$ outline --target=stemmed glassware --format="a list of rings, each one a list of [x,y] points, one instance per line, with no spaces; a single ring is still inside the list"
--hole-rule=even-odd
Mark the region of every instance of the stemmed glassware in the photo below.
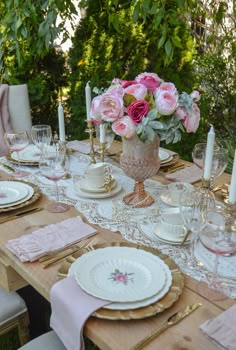
[[[204,223],[204,227],[201,231],[199,237],[202,244],[206,249],[215,254],[214,268],[213,269],[211,278],[208,282],[208,285],[202,281],[198,284],[198,291],[205,297],[211,300],[221,300],[226,298],[227,288],[224,283],[220,282],[218,274],[218,264],[220,255],[230,254],[236,252],[236,243],[235,226],[234,228],[230,225],[226,225],[226,219],[223,212],[214,210],[210,210],[203,214]]]
[[[66,151],[64,143],[57,142],[52,145],[44,147],[40,160],[39,165],[40,170],[43,176],[44,176],[48,179],[53,181],[55,185],[56,200],[57,201],[47,207],[47,211],[54,213],[58,213],[66,211],[71,207],[66,204],[59,202],[58,181],[62,179],[65,175],[66,176],[69,170],[69,160]]]
[[[187,189],[180,195],[179,206],[180,204],[180,213],[185,227],[188,233],[191,233],[190,256],[186,263],[189,268],[191,269],[195,267],[197,263],[194,254],[195,245],[198,238],[198,235],[204,222],[203,219],[203,215],[207,210],[215,208],[215,199],[214,194],[210,191],[202,191],[202,189],[195,189],[191,190]]]
[[[47,125],[33,125],[31,131],[31,137],[34,144],[38,147],[41,152],[43,151],[44,146],[49,145],[52,139],[52,131],[51,126]]]
[[[212,186],[215,179],[219,177],[224,171],[225,170],[228,163],[228,150],[222,147],[217,144],[215,144],[213,154],[212,167],[211,174],[212,182]],[[206,143],[199,143],[194,146],[192,153],[192,157],[193,161],[200,169],[204,170],[205,156],[206,147]]]
[[[11,153],[12,152],[16,152],[17,154],[18,168],[16,172],[13,175],[17,177],[24,177],[29,175],[30,173],[21,169],[20,162],[19,152],[26,148],[29,143],[29,139],[28,135],[26,131],[15,131],[11,133],[5,133],[4,135],[4,139]]]

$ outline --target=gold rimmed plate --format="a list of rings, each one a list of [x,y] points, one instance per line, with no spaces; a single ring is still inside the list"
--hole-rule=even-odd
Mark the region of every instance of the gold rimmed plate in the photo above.
[[[173,158],[169,161],[163,162],[161,162],[160,166],[161,168],[168,167],[171,165],[175,164],[179,159],[179,155],[178,154],[174,154],[172,157]]]
[[[31,187],[32,189],[32,196],[30,197],[26,197],[26,200],[19,203],[11,206],[1,207],[0,209],[0,213],[5,212],[16,210],[24,207],[29,205],[33,203],[39,199],[41,195],[41,191],[40,191],[39,187],[32,183],[19,180],[15,180],[13,181],[15,182],[23,183]],[[8,181],[12,181],[14,180],[11,180]]]
[[[93,246],[94,250],[103,248],[108,247],[131,247],[149,252],[163,260],[163,261],[169,268],[171,272],[172,278],[172,283],[169,289],[165,295],[159,300],[155,302],[145,306],[134,309],[120,310],[114,310],[103,308],[96,311],[93,316],[98,318],[112,320],[120,320],[141,319],[153,316],[159,313],[172,306],[179,298],[183,290],[184,286],[184,278],[180,271],[178,267],[173,260],[159,251],[155,249],[131,243],[125,242],[113,242],[109,243],[97,244]],[[70,257],[65,260],[65,261],[60,267],[58,271],[58,278],[63,278],[67,276],[71,263],[75,261],[79,257],[88,252],[82,249],[75,253]]]

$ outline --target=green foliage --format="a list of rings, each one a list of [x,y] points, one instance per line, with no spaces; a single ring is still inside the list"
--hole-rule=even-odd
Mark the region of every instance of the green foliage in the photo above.
[[[155,72],[166,81],[173,81],[179,90],[184,90],[191,93],[191,72],[192,70],[191,63],[194,53],[194,44],[190,34],[189,29],[185,23],[175,11],[175,6],[171,12],[170,4],[165,5],[170,9],[169,18],[169,27],[165,29],[168,34],[171,27],[171,31],[176,37],[181,37],[181,48],[176,46],[172,56],[172,63],[167,66],[166,56],[166,50],[169,50],[169,46],[165,47],[164,45],[158,49],[157,44],[162,36],[162,26],[153,30],[152,20],[154,20],[154,14],[151,21],[145,21],[138,19],[134,24],[133,19],[133,9],[128,0],[119,1],[108,8],[107,1],[103,0],[96,2],[84,0],[81,4],[86,8],[86,16],[82,19],[77,28],[73,41],[73,47],[69,53],[69,64],[71,68],[70,82],[71,86],[69,105],[72,116],[69,131],[70,137],[82,139],[89,136],[84,132],[85,126],[85,95],[84,90],[87,81],[90,81],[91,87],[103,88],[107,88],[114,77],[118,77],[121,79],[131,79],[143,71]],[[118,32],[114,27],[107,19],[108,14],[116,17],[117,26],[119,27]]]

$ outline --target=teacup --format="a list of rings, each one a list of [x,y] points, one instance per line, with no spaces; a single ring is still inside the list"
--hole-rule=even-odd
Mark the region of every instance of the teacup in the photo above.
[[[97,163],[93,164],[90,164],[85,170],[85,174],[86,176],[91,175],[95,176],[108,175],[111,173],[111,169],[109,165],[106,163]]]
[[[181,182],[176,182],[168,185],[168,188],[170,196],[172,201],[176,203],[179,203],[181,194],[186,190],[191,191],[195,190],[194,189],[194,186],[190,185],[192,184]]]
[[[166,238],[173,239],[177,239],[177,240],[184,236],[185,230],[182,218],[180,212],[178,208],[169,208],[171,209],[166,209],[161,212],[161,220],[160,224],[161,232],[165,234],[166,234]]]
[[[104,187],[104,186],[109,175],[108,175],[104,173],[100,174],[95,174],[97,175],[89,174],[85,174],[84,178],[83,179],[83,184],[88,188],[94,189],[98,189]]]

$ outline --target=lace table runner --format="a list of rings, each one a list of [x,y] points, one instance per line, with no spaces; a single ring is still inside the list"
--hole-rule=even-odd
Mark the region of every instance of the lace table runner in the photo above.
[[[110,230],[114,232],[120,232],[125,239],[131,242],[144,245],[158,249],[172,258],[184,273],[189,275],[197,280],[202,279],[206,281],[209,277],[209,271],[213,270],[215,255],[207,250],[198,242],[195,253],[196,261],[194,268],[189,268],[187,263],[190,259],[190,252],[189,245],[182,246],[166,243],[158,239],[154,232],[160,220],[160,209],[169,207],[161,201],[160,196],[163,191],[166,191],[166,186],[156,181],[150,180],[145,180],[145,188],[156,200],[152,206],[147,208],[134,208],[127,206],[122,202],[123,195],[133,190],[134,181],[125,175],[119,167],[112,165],[112,173],[116,180],[122,187],[122,191],[113,197],[101,199],[95,199],[79,198],[75,193],[73,189],[73,178],[59,181],[59,185],[60,201],[73,205],[87,218],[89,222]],[[220,257],[219,262],[219,273],[221,277],[221,281],[226,283],[228,290],[228,295],[233,298],[236,298],[236,255],[228,257]],[[38,185],[44,194],[51,199],[55,199],[54,194],[54,186],[51,181],[40,175],[38,168],[26,167],[33,174],[27,179]],[[70,157],[70,171],[72,175],[77,174],[83,176],[84,170],[89,163],[89,157],[81,154],[77,154]],[[15,165],[8,163],[3,156],[0,161],[11,166]]]

